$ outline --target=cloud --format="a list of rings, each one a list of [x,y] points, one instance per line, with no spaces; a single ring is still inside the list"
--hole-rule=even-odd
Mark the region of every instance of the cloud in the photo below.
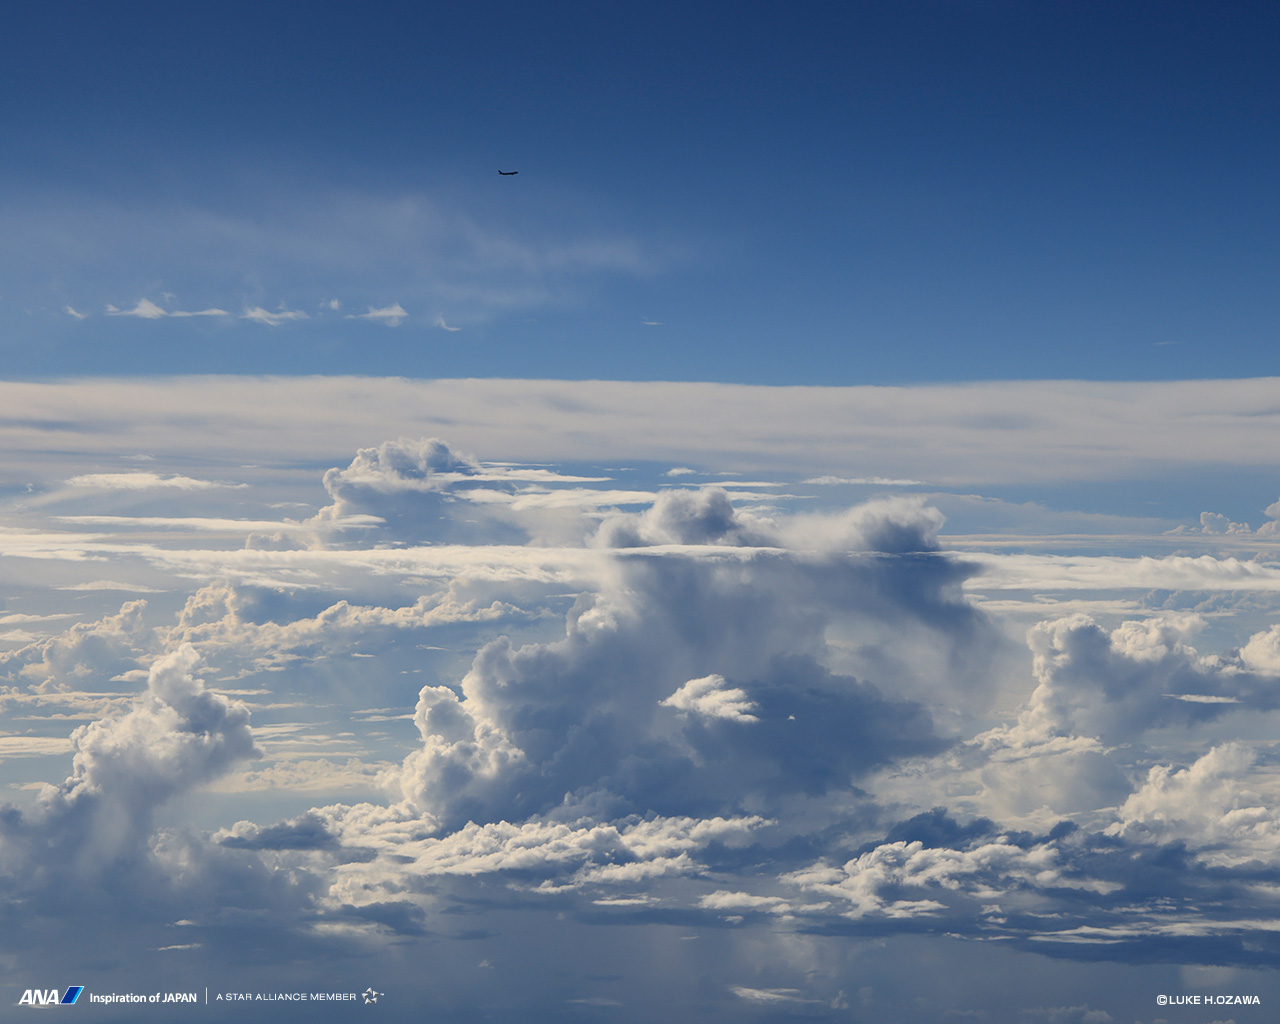
[[[1203,468],[1273,471],[1280,463],[1271,442],[1280,426],[1280,415],[1269,410],[1274,380],[1131,383],[1015,382],[908,388],[769,388],[725,384],[482,380],[449,381],[361,378],[204,377],[115,381],[0,382],[0,398],[9,418],[0,435],[7,464],[41,444],[41,433],[15,424],[52,422],[84,453],[142,450],[175,458],[211,448],[212,439],[196,425],[211,416],[221,424],[216,457],[251,462],[321,459],[367,444],[368,437],[431,436],[447,429],[453,446],[528,462],[636,460],[866,479],[928,480],[938,487],[1000,483],[1189,479]],[[1008,408],[1025,426],[1015,431],[989,421],[990,408]]]
[[[59,787],[47,786],[31,810],[7,809],[0,817],[0,858],[11,886],[27,890],[43,883],[59,886],[69,876],[96,877],[110,872],[118,862],[132,862],[145,855],[155,810],[166,801],[224,773],[236,762],[260,756],[250,731],[248,709],[207,689],[194,674],[200,661],[194,649],[186,646],[157,659],[149,669],[147,690],[126,714],[95,721],[74,731],[69,739],[74,750],[72,773]]]
[[[396,293],[400,303],[453,310],[469,324],[508,311],[571,303],[614,274],[645,278],[687,261],[676,245],[624,232],[602,230],[580,205],[561,203],[540,211],[533,221],[515,228],[498,217],[468,215],[465,200],[446,191],[407,191],[395,195],[328,191],[319,195],[294,180],[287,196],[278,196],[263,209],[236,212],[151,198],[131,208],[66,194],[14,204],[2,212],[5,236],[27,255],[19,271],[28,275],[35,266],[59,266],[69,289],[83,291],[103,285],[115,290],[135,288],[136,267],[146,265],[164,280],[200,281],[224,310],[258,302],[258,291],[280,291],[286,282],[300,309],[315,310],[330,299],[335,280],[350,294]]]
[[[77,320],[81,320],[85,319],[87,315],[79,312],[69,305],[64,306],[65,313]]]
[[[542,544],[578,543],[599,524],[591,515],[600,506],[647,503],[654,497],[651,491],[612,491],[562,485],[606,482],[609,477],[562,474],[542,468],[517,465],[483,465],[437,438],[403,439],[359,451],[348,467],[331,469],[324,476],[325,487],[335,500],[308,523],[327,543],[360,543],[359,539],[344,542],[333,530],[364,519],[379,522],[378,537],[402,543],[522,543],[534,536]]]
[[[1270,521],[1266,522],[1259,526],[1256,532],[1258,536],[1270,538],[1280,536],[1280,500],[1266,507],[1264,513]]]
[[[564,640],[516,646],[504,638],[484,646],[458,687],[428,686],[420,694],[415,720],[424,746],[407,758],[399,784],[406,799],[444,824],[547,813],[568,793],[604,792],[622,808],[670,813],[721,813],[798,792],[820,795],[880,763],[944,748],[924,707],[822,665],[828,655],[826,630],[843,618],[872,615],[891,633],[923,628],[943,647],[964,648],[984,631],[980,618],[942,595],[953,569],[939,556],[920,553],[897,558],[897,548],[927,553],[930,520],[909,508],[875,510],[858,517],[869,560],[843,550],[818,555],[752,547],[752,524],[733,510],[721,490],[663,494],[648,513],[604,524],[611,537],[648,535],[674,546],[618,552],[600,590],[579,599],[568,618]],[[712,557],[719,548],[742,555]]]
[[[1209,534],[1247,534],[1252,531],[1247,523],[1238,523],[1230,521],[1228,517],[1219,513],[1206,512],[1200,514],[1201,532]]]
[[[99,579],[64,585],[54,588],[59,590],[76,591],[98,591],[113,590],[140,593],[163,593],[161,589],[150,587],[141,583]]]
[[[690,680],[668,697],[659,702],[661,706],[671,707],[687,713],[737,722],[758,722],[758,718],[751,713],[757,706],[742,689],[727,686],[723,676],[714,674],[698,679]]]
[[[926,486],[926,481],[907,479],[898,479],[887,477],[845,477],[830,475],[823,475],[805,479],[801,482],[806,484],[828,486],[856,485],[861,486],[871,485],[878,486]]]
[[[66,480],[67,486],[109,490],[122,490],[126,491],[163,489],[196,490],[222,488],[246,488],[248,484],[203,480],[177,474],[166,477],[159,474],[147,472],[132,472],[128,473],[100,473],[79,475]]]
[[[133,309],[123,310],[113,305],[107,305],[106,310],[107,315],[116,316],[128,316],[145,319],[159,319],[168,315],[166,311],[149,300],[142,298]]]
[[[1000,836],[993,841],[979,842],[963,849],[926,846],[922,841],[885,843],[837,868],[819,864],[787,876],[786,880],[808,892],[846,903],[843,915],[855,918],[871,915],[899,918],[935,915],[947,906],[932,895],[949,892],[995,892],[1024,885],[1045,888],[1067,887],[1073,882],[1064,875],[1062,862],[1053,843],[1040,843],[1025,849]]]
[[[481,824],[470,822],[442,837],[411,837],[416,822],[394,811],[380,813],[365,805],[349,809],[337,808],[323,810],[330,832],[340,841],[372,850],[386,860],[366,861],[343,872],[339,885],[349,892],[368,879],[381,878],[380,886],[391,888],[408,877],[475,876],[509,873],[527,880],[528,884],[548,890],[639,881],[647,877],[696,874],[700,869],[692,855],[714,844],[749,840],[750,834],[768,823],[757,816],[703,819],[686,817],[634,816],[612,822],[532,820],[517,824],[505,820]],[[241,830],[251,836],[261,833],[248,823]]]
[[[524,541],[526,532],[509,524],[511,519],[503,510],[469,509],[466,515],[457,515],[457,491],[485,486],[483,467],[471,456],[459,453],[438,438],[403,439],[360,450],[346,469],[332,468],[325,473],[323,483],[334,503],[321,511],[313,523],[320,529],[364,514],[378,517],[384,524],[384,533],[409,541]]]
[[[269,311],[261,307],[254,307],[241,314],[241,318],[269,326],[278,326],[285,322],[309,319],[308,313],[298,310],[291,310],[283,308],[274,312]]]
[[[141,950],[198,945],[211,965],[247,935],[263,944],[235,955],[320,964],[432,946],[469,971],[482,956],[500,972],[521,937],[553,935],[546,957],[620,959],[671,930],[690,940],[709,1013],[826,1012],[843,980],[932,944],[944,933],[1024,966],[1030,949],[1081,960],[1249,963],[1274,961],[1277,779],[1265,741],[1278,699],[1273,566],[1246,558],[954,555],[941,512],[922,498],[896,497],[815,512],[715,488],[618,489],[600,471],[484,461],[467,449],[427,434],[362,448],[323,476],[329,505],[311,520],[225,519],[207,505],[226,496],[297,509],[316,479],[251,467],[252,493],[217,491],[162,460],[153,475],[46,470],[53,481],[80,480],[85,514],[30,523],[35,498],[10,503],[0,545],[42,587],[143,568],[182,589],[174,599],[104,615],[18,647],[2,659],[7,735],[0,756],[77,757],[65,787],[0,816],[0,859],[11,894],[99,891],[151,895],[120,927]],[[1164,597],[1096,600],[1094,618],[1059,614],[1043,584],[1058,579],[1097,589],[1180,579],[1262,594],[1255,605],[1149,615]],[[1015,669],[995,657],[1004,639],[965,591],[1007,585],[1037,594],[1028,615],[1047,609]],[[96,514],[114,491],[151,492],[179,515],[118,517]],[[332,404],[359,412],[396,386],[348,380]],[[1035,993],[1051,1017],[1101,1019],[1068,995]],[[525,384],[493,390],[494,416],[530,397]],[[538,1006],[596,993],[573,978]],[[209,530],[271,531],[242,548]],[[663,456],[635,470],[653,482],[674,460]],[[11,614],[62,614],[55,598]],[[149,437],[128,434],[117,450],[152,449]],[[552,512],[575,525],[548,542]],[[255,733],[237,716],[241,698],[254,706]],[[170,398],[122,381],[133,400]],[[1260,741],[1234,745],[1223,737],[1249,728]],[[246,688],[216,694],[199,676]],[[157,422],[185,423],[179,402]]]
[[[302,658],[318,659],[368,646],[378,649],[402,641],[406,633],[447,625],[517,619],[525,614],[508,602],[477,600],[468,594],[468,583],[456,578],[435,593],[421,596],[412,603],[396,607],[352,604],[346,600],[323,602],[315,614],[299,614],[298,603],[277,589],[216,583],[200,588],[187,599],[176,624],[165,631],[166,645],[191,644],[208,658],[216,656],[223,665],[264,672]]]
[[[218,317],[231,316],[227,311],[217,308],[207,308],[203,310],[193,311],[172,311],[167,314],[171,317],[181,318],[190,317]]]
[[[945,824],[940,834],[873,843],[849,860],[826,858],[779,877],[793,915],[858,935],[917,930],[921,924],[974,938],[1014,940],[1059,956],[1102,956],[1119,961],[1153,955],[1160,958],[1162,945],[1176,945],[1184,958],[1224,951],[1233,944],[1218,941],[1238,930],[1268,932],[1271,908],[1245,911],[1251,921],[1241,922],[1221,903],[1208,915],[1198,905],[1210,891],[1242,911],[1249,904],[1260,861],[1275,840],[1253,845],[1254,861],[1222,859],[1212,842],[1223,836],[1220,800],[1210,804],[1203,818],[1212,833],[1207,836],[1190,829],[1145,832],[1130,821],[1097,834],[1063,821],[1044,835],[1001,831],[986,820],[967,830],[934,809],[931,825]],[[775,899],[738,894],[733,903],[771,912]],[[1201,839],[1201,859],[1190,856],[1178,840]],[[1135,794],[1135,804],[1149,808],[1162,801],[1145,791]],[[1207,793],[1219,797],[1224,787],[1214,782]],[[1262,810],[1256,807],[1237,816],[1242,820]],[[1152,773],[1157,786],[1166,780],[1162,773]],[[1184,790],[1182,797],[1202,795]]]
[[[368,306],[368,312],[364,314],[348,314],[347,319],[364,319],[383,323],[389,327],[399,326],[409,315],[398,302],[390,306],[377,308]]]
[[[1266,668],[1265,634],[1258,634],[1254,665],[1235,652],[1223,657],[1201,654],[1189,641],[1205,624],[1195,615],[1167,615],[1126,621],[1109,631],[1082,613],[1036,624],[1028,633],[1036,685],[1014,723],[983,731],[972,740],[982,795],[978,803],[986,812],[1006,815],[1099,814],[1128,797],[1132,762],[1141,760],[1144,742],[1154,742],[1163,730],[1204,732],[1217,722],[1252,708],[1255,713],[1270,711],[1280,705],[1280,686],[1274,673],[1257,670]]]
[[[351,757],[340,763],[324,757],[301,757],[297,758],[279,758],[256,769],[230,773],[208,787],[212,791],[228,793],[264,792],[268,793],[291,792],[329,796],[354,790],[364,793],[376,793],[380,788],[380,778],[395,766],[390,762],[370,762]]]
[[[308,532],[309,528],[304,525],[289,521],[232,519],[189,516],[69,515],[59,515],[52,517],[56,522],[69,524],[117,527],[145,527],[158,530],[177,530],[191,532],[220,532],[240,534],[255,530],[271,530],[284,533],[299,532]],[[356,528],[361,525],[370,525],[377,521],[368,517],[362,519],[353,518],[337,524],[346,528]],[[202,490],[207,488],[178,488]],[[225,485],[233,488],[237,485]]]
[[[146,695],[138,707],[122,718],[96,722],[73,733],[72,741],[77,751],[72,775],[60,790],[60,796],[73,805],[84,794],[111,795],[116,785],[138,785],[150,800],[162,799],[222,773],[234,762],[259,756],[250,733],[248,709],[210,690],[194,675],[200,660],[194,649],[186,645],[156,660],[149,669]]]
[[[0,625],[8,625],[16,623],[42,623],[66,618],[75,617],[70,613],[35,614],[27,613],[13,613],[0,615]]]
[[[331,469],[325,473],[325,486],[334,497],[357,488],[385,494],[408,490],[425,492],[442,490],[460,476],[478,476],[482,467],[473,457],[456,452],[446,443],[436,438],[426,438],[418,441],[402,438],[395,442],[385,442],[377,448],[361,449],[345,470]]]
[[[1241,660],[1250,670],[1275,676],[1280,676],[1280,623],[1267,630],[1253,634],[1240,652]]]
[[[639,514],[620,514],[605,520],[598,533],[597,543],[604,547],[619,548],[672,544],[767,544],[774,538],[771,525],[735,511],[728,494],[723,488],[709,487],[697,491],[673,490],[660,493],[649,510]]]
[[[764,911],[770,913],[791,913],[792,906],[779,897],[769,896],[758,896],[743,892],[733,892],[725,890],[717,890],[701,897],[698,902],[699,907],[717,911]]]
[[[11,736],[0,736],[0,761],[18,757],[41,757],[69,752],[73,749],[71,740],[63,737]]]
[[[1177,554],[1163,556],[1073,555],[1006,553],[971,551],[965,556],[982,568],[982,587],[995,590],[1084,591],[1127,590],[1274,592],[1280,591],[1280,566],[1260,559]]]
[[[61,634],[0,654],[0,679],[39,691],[77,689],[87,680],[105,680],[136,667],[148,656],[153,644],[153,629],[144,620],[145,600],[135,600],[124,603],[117,613],[92,622],[76,623]]]
[[[146,298],[142,298],[132,309],[122,309],[110,304],[105,308],[108,316],[125,316],[143,319],[159,319],[169,317],[181,318],[192,317],[220,317],[229,315],[225,310],[214,308],[209,308],[197,311],[168,311]]]
[[[739,998],[751,1003],[769,1006],[810,1003],[815,1001],[804,998],[799,989],[790,988],[773,988],[763,989],[744,986],[731,986],[730,991]]]
[[[440,328],[447,331],[454,332],[461,330],[461,328],[448,325],[442,315],[437,315],[433,321],[433,326]]]
[[[1245,672],[1240,664],[1200,654],[1187,640],[1202,623],[1193,616],[1168,616],[1125,622],[1109,633],[1085,615],[1076,615],[1037,625],[1028,635],[1037,685],[1016,726],[993,731],[982,738],[982,743],[1025,745],[1073,735],[1098,738],[1107,744],[1130,740],[1143,731],[1175,723],[1203,723],[1223,713],[1225,708],[1240,702],[1267,709],[1276,707],[1280,692],[1273,681]]]
[[[1208,862],[1216,865],[1271,861],[1280,850],[1280,819],[1270,798],[1251,791],[1248,784],[1256,753],[1246,744],[1235,742],[1215,747],[1185,769],[1162,764],[1151,767],[1143,784],[1129,796],[1119,811],[1119,820],[1108,829],[1108,833],[1151,842],[1182,842],[1199,851]]]

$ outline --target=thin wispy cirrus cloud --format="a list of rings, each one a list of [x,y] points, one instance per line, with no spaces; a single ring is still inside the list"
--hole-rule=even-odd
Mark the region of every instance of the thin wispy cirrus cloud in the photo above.
[[[232,317],[226,310],[211,308],[197,311],[167,310],[148,299],[142,298],[132,309],[122,309],[110,304],[106,307],[106,315],[152,320],[167,318],[205,317]],[[255,306],[240,314],[238,318],[270,326],[277,326],[286,322],[309,319],[310,315],[302,311],[281,307],[273,312],[260,306]],[[360,319],[379,322],[391,327],[399,326],[409,315],[398,302],[389,306],[381,307],[368,306],[368,312],[361,314],[346,314],[346,319]],[[324,307],[335,312],[341,307],[337,300],[332,300]],[[68,306],[68,314],[83,320],[86,316],[75,312]]]
[[[212,307],[197,311],[167,310],[144,297],[131,309],[123,309],[108,303],[105,312],[107,316],[128,317],[146,320],[159,320],[167,318],[212,317],[233,317],[228,311]],[[309,319],[308,313],[298,310],[292,310],[282,307],[273,312],[256,305],[241,314],[237,318],[274,327],[292,321]],[[376,311],[371,308],[365,318],[393,320],[398,324],[397,315],[390,309]],[[70,313],[78,319],[85,319],[82,314]]]
[[[259,217],[181,203],[165,210],[164,216],[132,217],[115,204],[99,205],[89,195],[51,194],[45,203],[0,211],[10,239],[26,239],[26,262],[14,273],[31,274],[33,266],[62,266],[66,299],[57,308],[76,324],[84,317],[64,311],[85,309],[91,295],[154,287],[146,282],[164,281],[158,290],[205,296],[201,309],[178,308],[145,295],[134,303],[106,302],[107,317],[171,325],[207,319],[275,326],[332,316],[396,326],[412,322],[405,306],[446,304],[470,324],[537,310],[573,307],[587,292],[616,277],[644,279],[682,263],[679,247],[668,241],[601,237],[578,216],[517,228],[500,221],[489,223],[462,214],[449,194],[406,193],[398,197],[359,193],[307,195],[304,188]],[[408,298],[385,304],[360,299],[395,288]],[[294,297],[288,304],[273,305],[262,300],[272,293]],[[332,297],[335,277],[346,283],[341,300]],[[148,266],[141,280],[127,267]],[[363,313],[340,313],[341,306],[366,309]],[[434,326],[454,330],[437,315]],[[77,243],[69,248],[62,243],[73,234]],[[66,230],[50,230],[65,219]]]
[[[244,319],[268,326],[275,327],[287,322],[305,320],[309,319],[309,314],[300,310],[293,310],[282,307],[274,311],[269,311],[259,306],[248,310],[240,316]]]
[[[364,319],[382,323],[389,327],[399,326],[409,315],[398,302],[389,306],[376,308],[372,306],[368,306],[368,312],[361,314],[347,314],[347,319]]]
[[[108,303],[105,311],[107,316],[123,316],[151,320],[169,317],[179,318],[194,317],[224,317],[230,315],[226,310],[211,308],[197,311],[175,310],[166,310],[148,299],[142,297],[133,308],[124,310]]]
[[[204,480],[176,474],[167,477],[156,473],[134,471],[125,473],[104,473],[82,474],[69,478],[65,482],[68,487],[131,491],[173,488],[181,490],[196,490],[225,487],[246,488],[248,484]]]

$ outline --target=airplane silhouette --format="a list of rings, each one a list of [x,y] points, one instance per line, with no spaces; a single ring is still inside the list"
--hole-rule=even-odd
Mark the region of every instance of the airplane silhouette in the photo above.
[[[514,171],[506,172],[499,170],[498,173],[505,176],[510,175],[515,175],[519,173],[519,170]]]

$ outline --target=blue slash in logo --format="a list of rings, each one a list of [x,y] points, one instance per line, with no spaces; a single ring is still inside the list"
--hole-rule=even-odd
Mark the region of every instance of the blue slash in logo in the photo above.
[[[60,1002],[60,1005],[74,1005],[86,986],[81,985],[68,987]]]

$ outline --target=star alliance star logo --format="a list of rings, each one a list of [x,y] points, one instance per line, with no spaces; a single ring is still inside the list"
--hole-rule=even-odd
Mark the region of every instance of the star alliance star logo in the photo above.
[[[363,994],[365,1005],[376,1004],[380,995],[385,995],[386,993],[376,991],[372,987],[368,987]]]

